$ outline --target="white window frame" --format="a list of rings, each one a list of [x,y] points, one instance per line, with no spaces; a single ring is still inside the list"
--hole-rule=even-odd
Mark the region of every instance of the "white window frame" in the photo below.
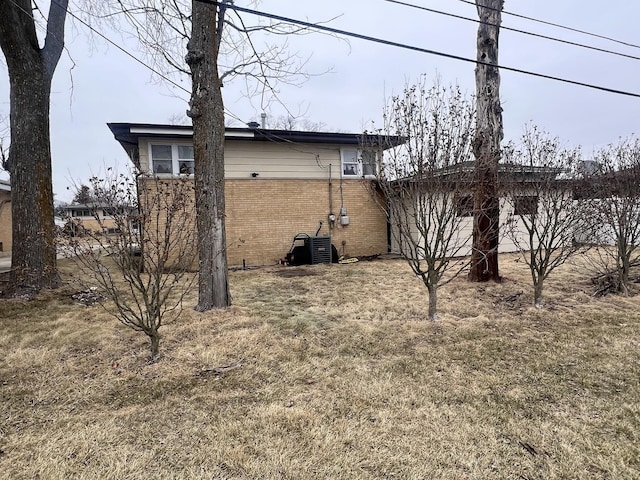
[[[148,164],[149,170],[153,175],[164,176],[176,176],[180,174],[179,170],[181,162],[187,161],[192,163],[193,166],[194,159],[189,160],[179,158],[179,147],[193,147],[192,142],[168,142],[154,141],[148,143],[148,157],[149,159]],[[154,172],[153,157],[153,146],[171,146],[171,173],[158,173]],[[193,168],[192,166],[191,172],[186,174],[182,173],[181,175],[193,176]]]
[[[341,172],[343,177],[348,178],[375,178],[377,171],[377,153],[374,152],[376,156],[373,173],[364,175],[363,171],[362,150],[357,148],[350,148],[346,147],[340,149],[341,161]],[[353,165],[354,167],[355,173],[346,173],[345,169],[347,165]],[[351,155],[355,150],[357,162],[349,161],[345,161],[352,159]]]
[[[71,212],[71,216],[77,218],[90,218],[94,217],[94,214],[91,208],[79,208],[77,209],[73,209]]]

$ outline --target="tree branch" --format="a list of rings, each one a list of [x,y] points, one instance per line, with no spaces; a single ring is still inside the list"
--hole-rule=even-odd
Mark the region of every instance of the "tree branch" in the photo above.
[[[61,56],[64,46],[64,28],[67,12],[68,4],[68,0],[52,0],[51,3],[47,23],[47,31],[44,46],[42,50],[45,70],[50,83],[56,66]]]

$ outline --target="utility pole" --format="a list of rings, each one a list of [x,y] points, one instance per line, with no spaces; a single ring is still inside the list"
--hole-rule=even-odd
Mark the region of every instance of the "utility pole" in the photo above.
[[[498,165],[501,153],[500,144],[503,138],[502,110],[499,97],[500,77],[498,66],[498,39],[504,0],[475,0],[480,21],[477,37],[477,62],[475,71],[476,87],[476,131],[473,143],[473,151],[475,158],[475,166],[473,190],[474,198],[473,241],[471,270],[468,277],[469,281],[500,281],[498,261],[499,231],[500,216],[498,184]]]

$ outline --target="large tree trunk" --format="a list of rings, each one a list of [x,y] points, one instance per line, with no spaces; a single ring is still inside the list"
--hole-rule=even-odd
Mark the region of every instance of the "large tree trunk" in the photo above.
[[[472,262],[468,280],[475,281],[500,280],[498,264],[499,224],[499,195],[497,187],[498,165],[500,157],[500,143],[503,137],[502,114],[499,95],[500,79],[498,65],[498,46],[499,28],[504,0],[476,0],[480,23],[477,38],[477,61],[490,64],[477,64],[475,72],[476,81],[477,127],[473,148],[475,158],[473,242]]]
[[[0,2],[0,44],[6,60],[10,83],[10,112],[11,142],[6,166],[10,174],[12,187],[11,201],[12,207],[12,265],[8,293],[19,293],[23,291],[58,286],[59,280],[56,263],[56,255],[49,122],[51,81],[63,48],[64,28],[68,0],[59,0],[51,4],[44,47],[40,48],[37,38],[30,0],[13,0],[9,2]]]
[[[220,78],[217,66],[219,43],[217,6],[194,0],[192,4],[192,35],[188,45],[187,62],[192,72],[192,93],[189,114],[193,121],[195,166],[194,172],[199,265],[199,296],[196,310],[201,311],[229,306],[230,300],[228,281],[225,224],[224,169],[224,111]]]

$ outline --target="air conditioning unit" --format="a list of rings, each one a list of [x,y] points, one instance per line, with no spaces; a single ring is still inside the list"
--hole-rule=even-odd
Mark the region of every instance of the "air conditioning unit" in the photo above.
[[[311,260],[311,264],[327,263],[331,263],[331,236],[310,236],[308,239],[308,246]]]

